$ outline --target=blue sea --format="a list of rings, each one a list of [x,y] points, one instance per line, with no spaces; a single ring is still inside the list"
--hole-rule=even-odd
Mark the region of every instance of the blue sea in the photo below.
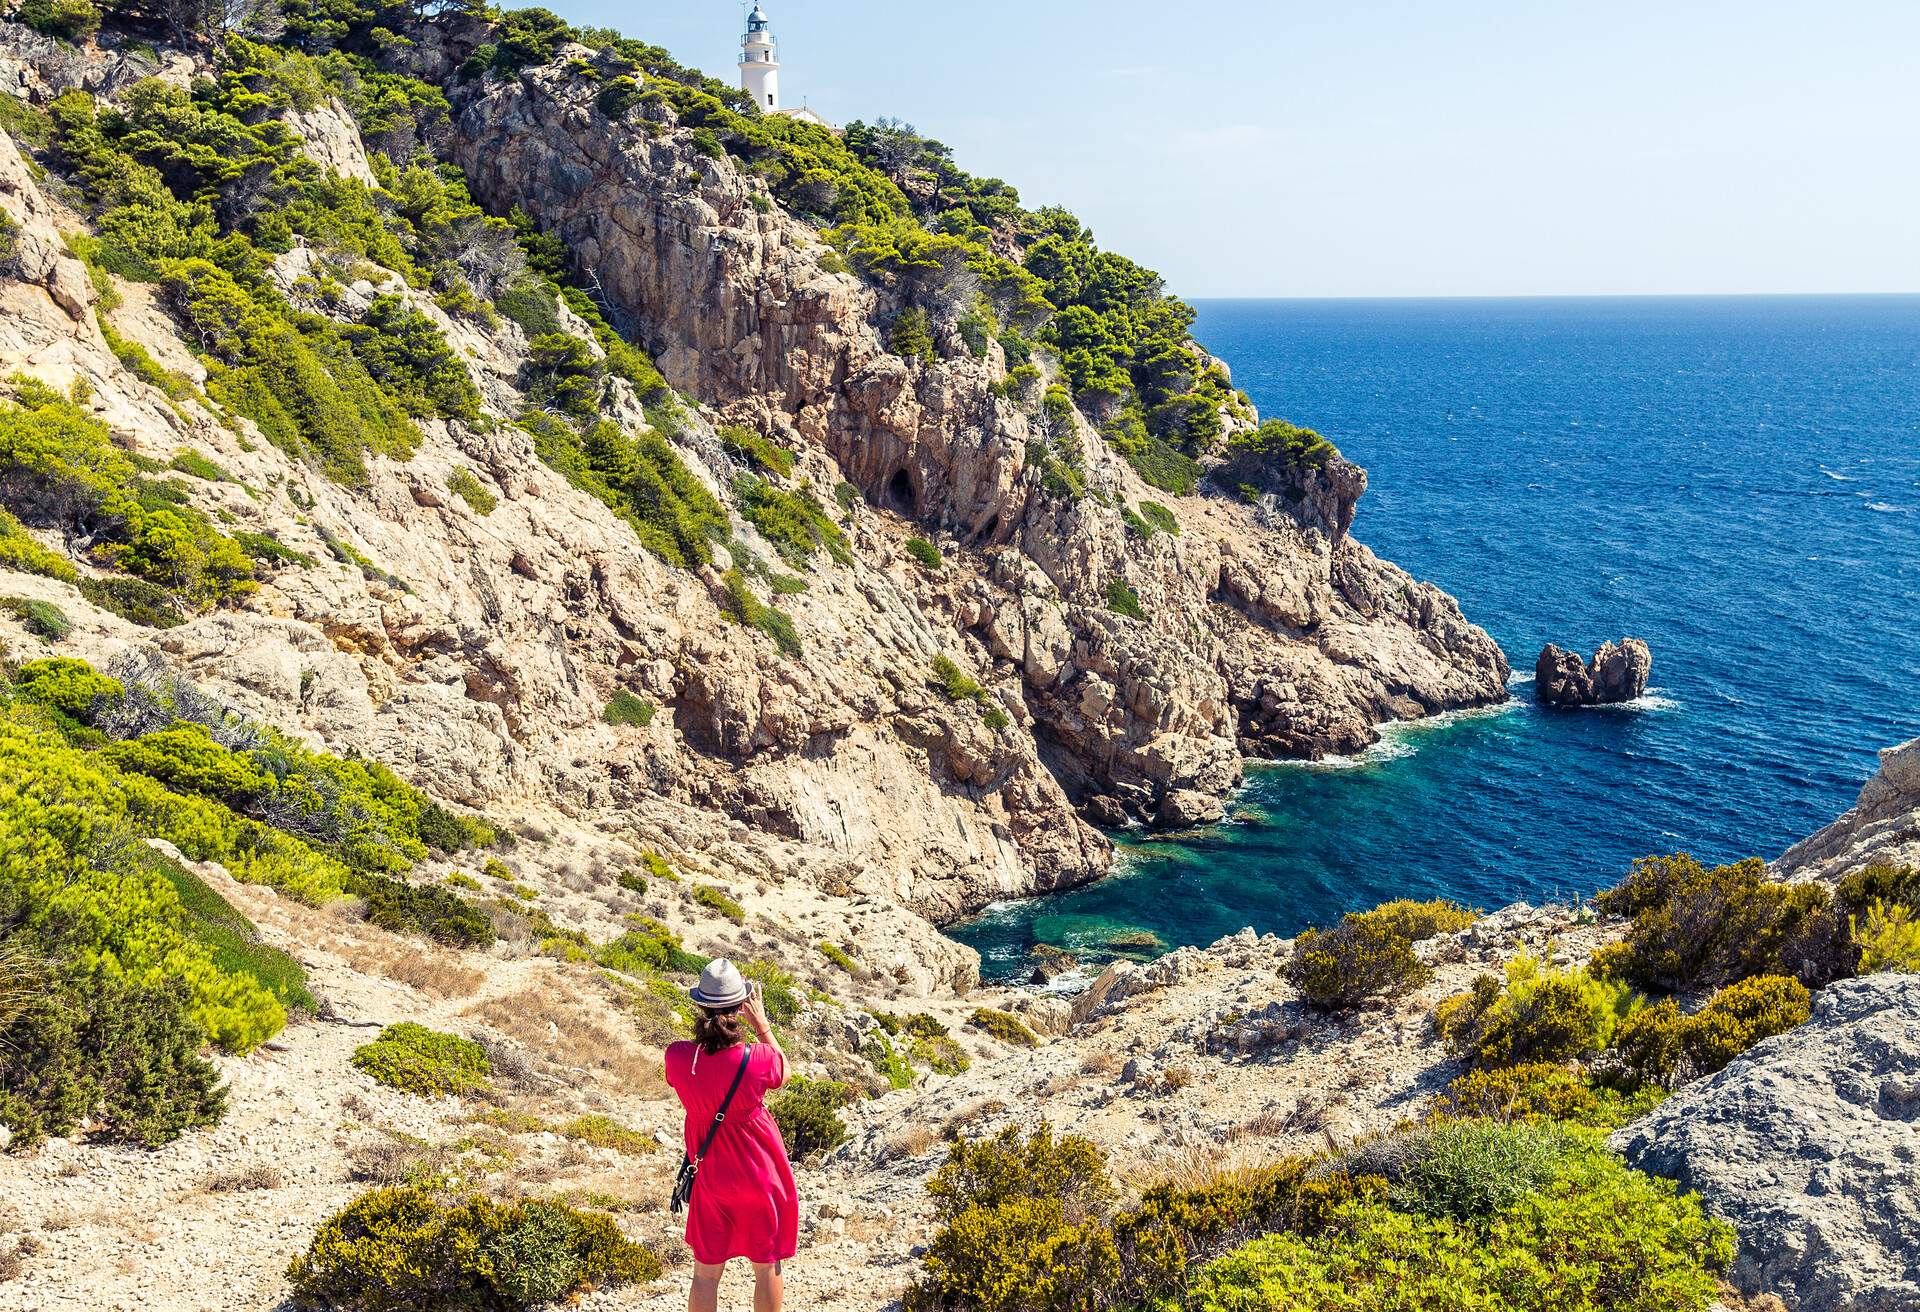
[[[1776,854],[1849,808],[1882,747],[1920,734],[1920,296],[1373,301],[1202,301],[1196,331],[1263,412],[1320,430],[1371,472],[1353,533],[1382,556],[1443,587],[1499,642],[1515,669],[1514,700],[1502,709],[1387,730],[1381,744],[1355,760],[1254,767],[1225,825],[1171,842],[1121,837],[1121,869],[1102,883],[1065,895],[996,907],[950,932],[981,950],[989,979],[1018,976],[1035,941],[1068,947],[1097,963],[1119,930],[1149,929],[1169,947],[1208,942],[1245,926],[1285,934],[1397,896],[1447,896],[1482,907],[1589,892],[1615,881],[1638,855],[1686,850],[1713,861]],[[1585,650],[1627,633],[1651,642],[1654,688],[1628,708],[1554,713],[1530,703],[1533,659],[1547,640]]]

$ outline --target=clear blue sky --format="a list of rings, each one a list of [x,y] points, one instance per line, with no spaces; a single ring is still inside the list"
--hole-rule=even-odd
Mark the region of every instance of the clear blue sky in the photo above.
[[[964,168],[1012,181],[1030,204],[1066,204],[1109,246],[1156,268],[1185,296],[1920,291],[1920,3],[1915,0],[1634,0],[1581,4],[1536,0],[1196,3],[976,0],[962,4],[883,4],[873,0],[765,0],[782,48],[784,99],[806,102],[835,121],[895,115],[953,146]],[[548,0],[571,21],[618,27],[732,83],[743,7],[732,0],[616,5],[607,0]]]

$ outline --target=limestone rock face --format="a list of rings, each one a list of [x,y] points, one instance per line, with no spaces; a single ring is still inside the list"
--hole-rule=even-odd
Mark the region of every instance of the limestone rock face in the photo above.
[[[1817,995],[1809,1022],[1756,1046],[1719,1074],[1681,1090],[1642,1121],[1616,1134],[1612,1143],[1637,1168],[1668,1177],[1698,1194],[1709,1211],[1732,1222],[1741,1235],[1734,1281],[1749,1293],[1772,1291],[1794,1312],[1906,1312],[1920,1304],[1920,1183],[1913,1166],[1920,1153],[1920,976],[1876,975],[1834,984]]]
[[[1791,847],[1773,864],[1776,875],[1792,880],[1816,879],[1830,884],[1863,867],[1874,864],[1920,865],[1920,742],[1919,738],[1881,750],[1879,771],[1864,784],[1855,807],[1828,826]]]
[[[0,368],[75,390],[124,447],[161,463],[190,448],[235,477],[192,488],[196,504],[239,529],[272,534],[311,564],[274,569],[245,601],[160,634],[132,627],[53,582],[7,576],[9,593],[55,601],[76,620],[75,654],[165,662],[257,718],[323,748],[378,758],[442,800],[499,815],[545,814],[774,882],[797,877],[821,892],[944,922],[997,900],[1075,886],[1107,870],[1111,844],[1085,819],[1179,827],[1217,819],[1247,756],[1318,755],[1364,748],[1381,722],[1504,699],[1505,658],[1444,593],[1379,560],[1348,534],[1366,473],[1337,458],[1310,472],[1266,471],[1260,499],[1148,489],[1077,414],[1087,496],[1048,496],[1027,454],[1037,420],[1005,391],[1004,353],[977,358],[937,313],[938,360],[907,360],[885,349],[891,294],[837,268],[818,233],[772,204],[760,177],[702,153],[666,106],[635,109],[653,121],[608,121],[569,49],[514,78],[451,78],[485,25],[450,15],[419,26],[407,59],[454,98],[449,154],[490,209],[520,205],[576,255],[581,279],[687,400],[659,429],[625,381],[610,383],[604,412],[633,433],[654,430],[724,503],[740,468],[717,437],[726,422],[752,426],[797,457],[788,485],[834,510],[848,558],[807,561],[803,591],[779,599],[801,642],[797,655],[725,615],[725,571],[775,554],[742,516],[709,568],[676,569],[642,549],[629,526],[546,464],[522,428],[529,341],[518,324],[452,313],[395,275],[306,241],[274,260],[270,276],[299,304],[316,281],[338,286],[320,312],[356,322],[377,296],[397,296],[444,335],[480,392],[483,422],[426,420],[412,460],[372,459],[364,486],[343,487],[197,399],[171,400],[118,363],[95,320],[100,297],[60,237],[87,224],[0,139],[0,205],[18,229],[17,266],[0,279]],[[186,52],[57,43],[0,23],[0,86],[40,106],[72,87],[109,102],[146,76],[184,84],[207,69]],[[149,286],[126,283],[107,318],[114,330],[193,385],[208,375]],[[306,154],[325,170],[370,180],[369,150],[339,103],[285,112]],[[967,982],[971,955],[917,924],[890,934],[889,968],[921,981]],[[646,726],[608,726],[600,712],[621,691],[658,708]],[[1180,530],[1141,535],[1121,514],[1147,499],[1163,503]],[[928,670],[942,656],[980,685],[980,699],[947,697]],[[901,550],[910,534],[938,539],[945,567],[926,571]],[[493,500],[481,511],[451,489],[470,476]],[[562,305],[561,326],[578,339],[592,334]]]
[[[1637,698],[1645,693],[1651,673],[1651,652],[1645,640],[1626,637],[1619,642],[1604,642],[1590,662],[1583,661],[1577,652],[1566,651],[1550,643],[1543,648],[1536,662],[1535,697],[1545,704],[1564,707],[1616,704]]]

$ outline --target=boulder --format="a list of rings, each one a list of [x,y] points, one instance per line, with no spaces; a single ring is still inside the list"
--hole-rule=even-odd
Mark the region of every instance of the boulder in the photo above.
[[[1042,943],[1029,949],[1028,958],[1033,967],[1030,976],[1030,982],[1037,985],[1049,984],[1053,979],[1075,968],[1079,964],[1076,955],[1070,951]]]
[[[1920,1305],[1920,1180],[1913,1167],[1920,1158],[1920,976],[1881,974],[1834,984],[1818,995],[1808,1023],[1755,1046],[1721,1073],[1678,1092],[1647,1118],[1615,1134],[1612,1144],[1638,1169],[1671,1178],[1736,1227],[1741,1241],[1732,1278],[1748,1294],[1772,1292],[1793,1312],[1909,1312]]]
[[[1536,662],[1535,697],[1548,705],[1575,707],[1623,703],[1643,695],[1648,685],[1651,669],[1651,653],[1646,641],[1635,638],[1624,638],[1618,643],[1604,642],[1590,662],[1583,661],[1578,652],[1566,651],[1549,642],[1542,650]]]
[[[1167,795],[1155,817],[1155,827],[1168,830],[1192,828],[1217,823],[1225,817],[1224,805],[1219,797],[1196,790],[1175,790]]]

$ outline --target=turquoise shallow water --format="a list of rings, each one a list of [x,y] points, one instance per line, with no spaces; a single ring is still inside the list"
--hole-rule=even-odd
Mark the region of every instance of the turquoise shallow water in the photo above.
[[[1117,932],[1144,928],[1169,946],[1208,942],[1245,925],[1286,934],[1394,896],[1450,896],[1488,907],[1521,898],[1590,891],[1615,879],[1638,854],[1686,849],[1715,860],[1774,854],[1847,808],[1881,747],[1920,733],[1920,297],[1201,303],[1197,331],[1263,411],[1320,429],[1371,472],[1354,533],[1383,556],[1451,591],[1526,675],[1544,641],[1591,647],[1627,632],[1654,647],[1654,692],[1632,708],[1553,714],[1534,708],[1523,683],[1507,708],[1389,730],[1383,744],[1355,761],[1255,768],[1228,824],[1173,843],[1127,840],[1122,871],[1098,885],[1056,897],[997,907],[951,932],[980,950],[989,979],[1018,975],[1033,942],[1059,943],[1098,961]]]

